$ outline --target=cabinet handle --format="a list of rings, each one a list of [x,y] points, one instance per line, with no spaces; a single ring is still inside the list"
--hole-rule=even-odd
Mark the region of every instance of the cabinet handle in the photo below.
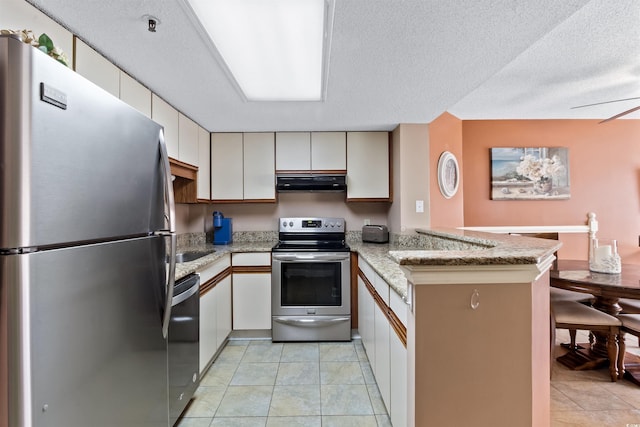
[[[480,294],[478,290],[479,289],[474,289],[473,293],[472,293],[470,301],[470,305],[473,310],[475,310],[479,307],[480,303]]]

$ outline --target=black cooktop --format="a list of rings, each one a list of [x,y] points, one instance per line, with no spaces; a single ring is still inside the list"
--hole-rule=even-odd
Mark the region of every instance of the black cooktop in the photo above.
[[[317,240],[315,241],[279,241],[271,250],[275,252],[285,252],[283,251],[292,252],[350,252],[350,247],[346,244],[344,240],[336,241],[338,240]]]

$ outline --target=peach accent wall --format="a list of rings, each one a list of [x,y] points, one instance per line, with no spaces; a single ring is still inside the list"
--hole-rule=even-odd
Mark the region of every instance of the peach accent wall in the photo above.
[[[598,237],[617,239],[623,263],[640,264],[640,249],[637,244],[640,231],[640,120],[617,120],[603,124],[595,120],[502,120],[498,121],[462,121],[464,163],[463,169],[464,182],[464,221],[466,226],[513,225],[573,225],[586,224],[587,212],[596,212],[599,223]],[[567,147],[569,151],[571,199],[562,201],[490,201],[490,147],[526,147],[552,146]],[[560,239],[564,245],[559,254],[560,259],[587,259],[587,235],[561,234]]]
[[[460,174],[460,182],[457,193],[449,199],[445,198],[440,191],[437,177],[438,161],[441,154],[445,151],[455,154],[461,173],[463,169],[463,144],[462,121],[449,113],[445,113],[429,124],[430,156],[429,164],[430,174],[430,202],[431,226],[454,227],[464,226],[464,174]]]

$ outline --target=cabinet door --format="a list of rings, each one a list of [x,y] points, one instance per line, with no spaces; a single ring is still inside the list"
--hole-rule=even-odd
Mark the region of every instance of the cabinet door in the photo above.
[[[374,331],[375,361],[373,367],[374,373],[378,387],[388,412],[389,412],[391,395],[390,384],[390,327],[388,320],[379,306],[375,303],[374,312]]]
[[[347,132],[347,199],[369,199],[388,200],[390,195],[389,162],[389,139],[388,132]]]
[[[232,329],[232,291],[231,286],[232,280],[230,275],[216,285],[214,289],[216,292],[216,349],[219,349],[225,341]]]
[[[210,166],[211,158],[210,137],[210,133],[201,127],[198,127],[198,180],[197,184],[198,186],[197,195],[198,199],[209,200],[211,199],[210,188],[211,183]]]
[[[120,71],[120,99],[126,103],[139,111],[151,119],[151,91],[126,73]]]
[[[391,399],[389,413],[392,425],[398,427],[403,427],[407,425],[407,355],[407,350],[393,330],[390,330],[390,365],[393,370],[393,374],[390,379],[390,391]]]
[[[169,156],[175,159],[179,159],[179,112],[156,94],[152,94],[152,119],[164,127],[164,137]]]
[[[199,149],[198,138],[198,125],[193,121],[181,113],[178,114],[179,120],[179,135],[178,139],[179,143],[179,149],[178,151],[179,155],[178,160],[196,166],[199,164],[199,158],[198,154]]]
[[[233,330],[252,330],[271,329],[271,273],[234,273],[232,286],[233,292]]]
[[[76,38],[75,55],[75,71],[113,95],[119,98],[120,92],[120,70],[100,54],[84,43],[80,39]]]
[[[276,135],[276,170],[281,171],[309,171],[311,168],[311,141],[309,132],[278,132]]]
[[[360,335],[372,369],[374,368],[375,360],[374,333],[374,301],[363,280],[358,276],[358,327]]]
[[[311,132],[311,169],[315,171],[346,171],[346,132]]]
[[[242,133],[211,133],[211,198],[214,200],[243,200],[243,137]]]
[[[199,367],[201,374],[217,351],[217,336],[216,338],[217,324],[216,289],[215,287],[200,297],[200,306],[199,357]]]
[[[274,133],[244,133],[244,170],[243,175],[244,179],[244,183],[243,187],[245,200],[275,200]]]
[[[0,3],[0,28],[17,30],[24,29],[33,29],[35,37],[39,37],[41,33],[46,33],[53,41],[55,45],[63,51],[67,58],[69,67],[73,67],[73,34],[47,16],[39,10],[24,0],[2,0]]]

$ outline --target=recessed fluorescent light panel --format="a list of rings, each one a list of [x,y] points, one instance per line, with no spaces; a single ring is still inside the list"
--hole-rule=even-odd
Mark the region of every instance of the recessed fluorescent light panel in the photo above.
[[[333,14],[333,5],[324,0],[186,0],[244,95],[250,101],[319,101],[324,99],[325,81],[327,72]]]

